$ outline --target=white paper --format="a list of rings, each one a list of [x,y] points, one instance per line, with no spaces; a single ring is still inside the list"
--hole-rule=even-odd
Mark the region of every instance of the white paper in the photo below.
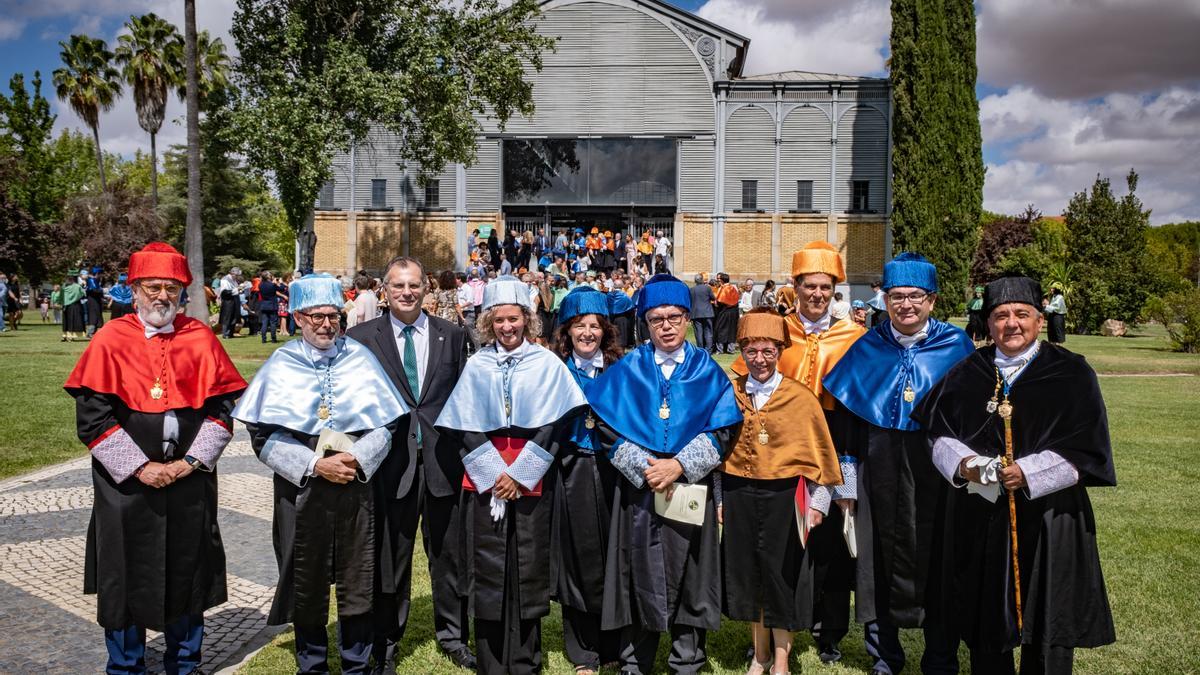
[[[843,509],[843,535],[851,558],[857,558],[856,528],[856,516],[854,511],[847,509]]]
[[[349,452],[355,441],[355,439],[343,433],[332,430],[328,428],[323,428],[318,436],[317,449],[318,455],[323,456],[328,453]]]
[[[695,525],[702,525],[705,519],[707,492],[707,486],[692,484],[675,484],[672,497],[668,499],[665,492],[655,492],[655,511],[660,516],[680,522]]]

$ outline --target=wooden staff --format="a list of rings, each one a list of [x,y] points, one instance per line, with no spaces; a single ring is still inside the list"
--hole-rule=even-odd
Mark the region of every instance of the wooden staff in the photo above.
[[[1020,574],[1018,552],[1017,524],[1015,490],[1007,490],[1008,496],[1010,523],[1011,557],[1014,577],[1014,591],[1017,620],[1019,633],[1023,633],[1023,621]],[[1003,466],[1007,467],[1014,464],[1011,415],[1012,417],[1012,407],[1007,398],[998,406],[998,412],[1003,420],[1005,433],[1005,451]]]

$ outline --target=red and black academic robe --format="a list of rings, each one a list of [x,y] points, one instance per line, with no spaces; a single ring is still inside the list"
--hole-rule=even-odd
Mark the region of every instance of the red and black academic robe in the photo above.
[[[97,622],[106,629],[122,629],[131,625],[159,631],[182,616],[198,614],[226,600],[225,557],[217,521],[217,484],[215,471],[197,470],[163,489],[146,486],[131,474],[146,461],[166,462],[191,454],[211,469],[230,438],[232,404],[246,385],[210,330],[199,322],[182,316],[175,320],[175,332],[147,339],[136,315],[108,322],[94,337],[64,387],[76,400],[78,436],[93,453],[92,471],[95,499],[86,541],[84,593],[97,594]],[[167,411],[173,411],[178,425],[177,444],[164,451],[163,426]],[[162,379],[164,350],[167,356],[163,397],[154,400],[149,393],[157,376]]]
[[[1115,632],[1102,573],[1096,539],[1096,524],[1086,487],[1116,485],[1106,411],[1096,376],[1083,357],[1045,342],[1032,362],[1022,371],[1010,390],[1014,458],[1051,449],[1074,465],[1080,477],[1076,485],[1030,500],[1025,489],[1015,492],[1024,632],[1017,634],[1011,560],[1009,506],[1004,493],[994,503],[961,489],[951,490],[947,501],[947,538],[944,553],[953,588],[948,607],[967,645],[986,654],[1008,651],[1023,643],[1066,647],[1094,647],[1115,642]],[[986,410],[996,386],[995,346],[983,347],[954,367],[918,406],[912,416],[934,437],[952,437],[984,457],[1005,454],[1004,424],[999,415]]]

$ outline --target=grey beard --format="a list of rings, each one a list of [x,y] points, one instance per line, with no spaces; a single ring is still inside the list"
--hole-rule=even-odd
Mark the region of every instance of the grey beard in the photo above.
[[[147,307],[139,305],[137,309],[139,318],[145,323],[156,328],[161,328],[171,323],[174,319],[178,310],[178,305],[174,303],[169,303],[165,306],[161,307],[155,306]]]

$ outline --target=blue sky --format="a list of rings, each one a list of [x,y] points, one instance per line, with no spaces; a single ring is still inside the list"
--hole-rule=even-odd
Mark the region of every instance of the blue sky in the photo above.
[[[987,168],[985,208],[1015,214],[1030,202],[1047,214],[1059,214],[1073,193],[1088,188],[1097,175],[1110,176],[1121,192],[1124,175],[1133,167],[1142,175],[1138,191],[1156,223],[1200,219],[1200,55],[1195,36],[1200,34],[1200,2],[1169,0],[991,0],[977,4],[977,60],[980,76],[977,88]],[[746,74],[793,70],[884,76],[890,18],[888,0],[672,0],[675,5],[752,38]],[[43,91],[56,107],[59,128],[82,126],[79,120],[52,97],[51,73],[59,64],[59,41],[78,31],[108,40],[111,47],[128,16],[153,11],[182,26],[182,4],[176,0],[0,0],[0,74],[5,93],[12,73],[42,70]],[[148,147],[148,138],[137,126],[129,96],[101,120],[101,140],[106,150],[126,155]],[[199,25],[226,39],[236,0],[207,0],[197,3]],[[182,141],[181,106],[172,100],[159,147]]]

